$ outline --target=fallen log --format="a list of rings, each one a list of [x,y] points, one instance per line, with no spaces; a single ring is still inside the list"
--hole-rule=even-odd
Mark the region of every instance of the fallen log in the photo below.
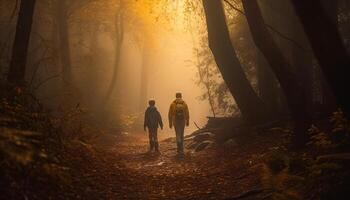
[[[213,147],[211,146],[215,143],[213,141],[207,140],[205,141],[204,141],[200,143],[197,143],[199,144],[195,147],[194,151],[197,152],[201,151],[208,148]]]
[[[202,133],[208,132],[211,133],[215,134],[217,132],[223,129],[217,128],[205,128],[197,130],[190,134],[185,136],[184,138],[186,139],[187,138],[193,137]]]

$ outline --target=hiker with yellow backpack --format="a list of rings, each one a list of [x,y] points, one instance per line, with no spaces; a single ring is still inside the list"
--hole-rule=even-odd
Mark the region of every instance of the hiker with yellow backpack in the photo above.
[[[189,127],[189,110],[187,105],[183,99],[182,98],[182,94],[180,93],[176,93],[176,99],[171,103],[168,115],[169,119],[169,127],[171,128],[174,126],[176,134],[177,151],[180,155],[184,153],[184,133],[185,125]]]

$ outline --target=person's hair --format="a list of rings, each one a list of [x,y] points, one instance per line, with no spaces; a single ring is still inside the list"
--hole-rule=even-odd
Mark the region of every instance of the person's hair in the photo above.
[[[148,102],[150,106],[154,106],[155,104],[155,100],[149,100],[149,102]]]
[[[182,94],[179,92],[177,93],[176,94],[176,98],[182,98]]]

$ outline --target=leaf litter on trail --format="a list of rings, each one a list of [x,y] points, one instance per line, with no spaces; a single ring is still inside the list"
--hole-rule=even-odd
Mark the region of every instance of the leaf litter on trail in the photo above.
[[[74,171],[73,184],[81,193],[80,198],[83,199],[192,199],[222,199],[229,198],[248,190],[252,187],[257,185],[259,178],[258,170],[251,170],[251,166],[246,161],[252,159],[256,162],[261,158],[253,155],[258,152],[237,152],[235,153],[223,151],[219,149],[210,149],[190,155],[187,150],[182,159],[177,159],[177,155],[174,142],[168,142],[164,141],[160,142],[161,154],[146,154],[148,147],[148,143],[137,139],[131,140],[116,140],[114,146],[109,149],[100,150],[82,157],[77,155],[74,160],[82,166],[78,170]]]
[[[162,161],[160,162],[151,164],[147,164],[143,166],[145,167],[152,167],[161,166],[166,162]]]

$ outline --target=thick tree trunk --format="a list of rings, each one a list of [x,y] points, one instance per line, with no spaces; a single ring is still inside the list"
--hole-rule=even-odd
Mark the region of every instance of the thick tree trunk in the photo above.
[[[296,74],[292,71],[292,67],[284,56],[275,42],[272,36],[265,26],[262,14],[259,6],[256,0],[243,0],[243,5],[254,42],[264,55],[270,65],[276,76],[287,98],[288,104],[293,118],[295,122],[295,127],[293,140],[293,144],[297,147],[302,146],[306,141],[307,137],[306,131],[308,127],[307,118],[306,106],[303,100],[305,97],[304,91],[296,77]]]
[[[269,108],[271,110],[276,114],[279,113],[279,110],[281,106],[278,100],[279,100],[278,90],[276,77],[275,76],[270,68],[270,67],[265,58],[259,50],[257,50],[257,65],[258,79],[258,83],[259,93],[260,97]]]
[[[348,78],[348,69],[350,65],[350,60],[346,48],[344,47],[342,39],[335,24],[327,14],[320,0],[292,0],[292,2],[305,30],[317,59],[318,59],[320,66],[332,89],[346,117],[350,120],[350,98],[346,91],[346,87],[350,84],[350,80]]]
[[[35,4],[36,0],[22,0],[21,3],[18,18],[15,38],[13,46],[12,55],[9,71],[7,79],[12,84],[16,84],[23,85],[25,82],[25,78],[26,64],[31,31],[32,27],[33,19]]]
[[[305,95],[303,100],[307,111],[309,113],[308,116],[313,116],[315,106],[313,102],[314,98],[313,77],[314,70],[313,65],[313,54],[308,51],[304,51],[300,49],[300,48],[296,46],[292,46],[292,62],[295,69],[296,69],[297,81],[302,85]],[[307,38],[305,36],[301,26],[296,20],[293,24],[292,29],[293,35],[296,41],[298,41],[300,44],[308,44]],[[305,45],[304,49],[307,49],[306,45]]]
[[[69,86],[72,82],[72,70],[71,65],[70,44],[69,39],[68,20],[67,11],[66,0],[58,0],[57,3],[57,21],[58,31],[60,55],[60,59],[62,68],[63,78],[64,85]]]
[[[333,24],[338,28],[339,21],[338,18],[338,7],[339,3],[338,0],[331,0],[333,1],[325,0],[321,0],[321,4],[322,4],[325,11],[328,16]]]
[[[267,120],[266,117],[268,114],[263,103],[253,89],[244,72],[233,47],[231,42],[223,8],[221,1],[207,0],[203,0],[203,3],[206,17],[209,41],[209,46],[225,82],[234,98],[241,112],[243,118],[252,123],[258,123]]]
[[[328,82],[328,81],[323,73],[319,73],[320,77],[321,87],[322,96],[322,100],[321,111],[323,116],[328,117],[339,108],[338,107],[336,97],[335,97],[333,92]]]
[[[333,92],[331,88],[330,87],[328,82],[323,74],[321,74],[320,81],[321,79],[322,95],[322,112],[327,116],[328,116],[333,112],[337,110],[337,103]],[[332,21],[332,22],[337,28],[338,30],[338,0],[331,0],[333,1],[326,0],[322,0],[323,6],[327,12],[328,16]]]

